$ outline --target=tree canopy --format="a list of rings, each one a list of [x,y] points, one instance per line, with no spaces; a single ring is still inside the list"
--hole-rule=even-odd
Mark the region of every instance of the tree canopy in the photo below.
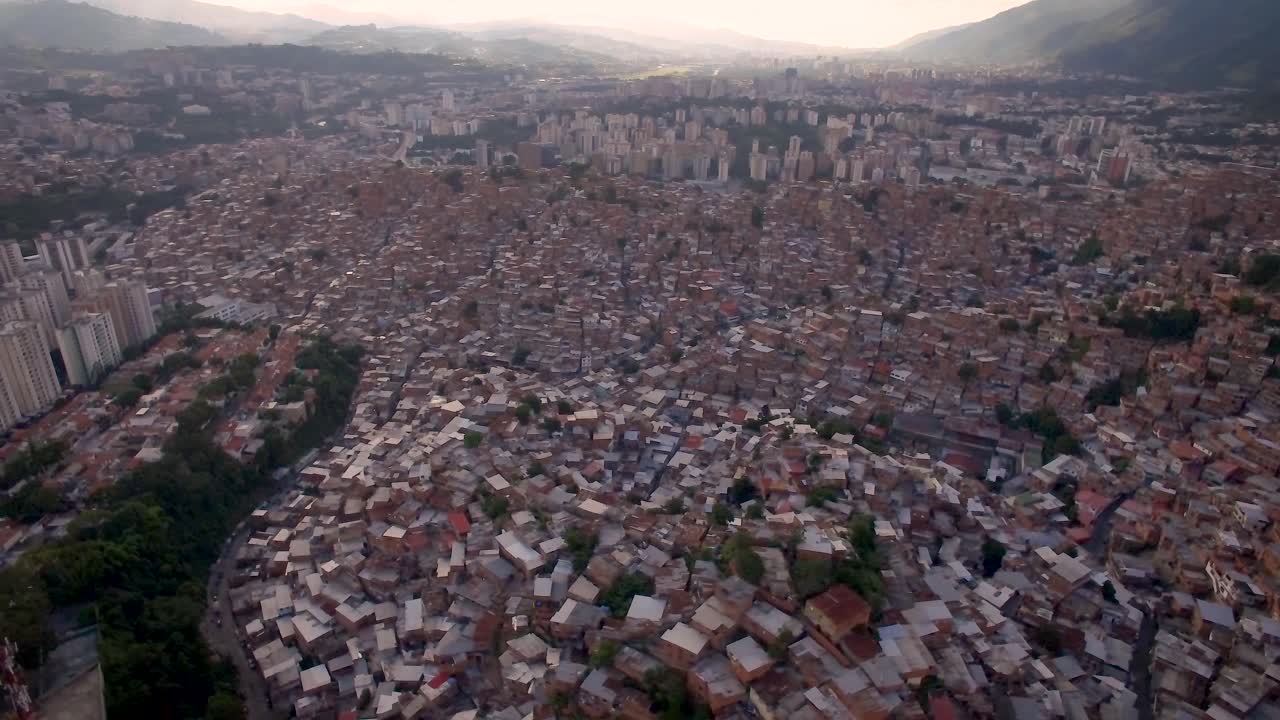
[[[0,572],[0,632],[20,642],[22,662],[31,667],[51,642],[50,613],[92,605],[98,618],[101,662],[106,681],[106,704],[109,717],[239,718],[233,669],[214,661],[200,631],[208,571],[234,526],[271,490],[268,471],[318,443],[341,424],[358,378],[359,347],[339,347],[322,338],[299,352],[298,367],[315,369],[316,413],[293,433],[293,443],[260,452],[258,462],[243,465],[214,445],[206,428],[214,410],[197,399],[179,416],[178,428],[165,445],[161,460],[135,468],[109,489],[92,498],[91,508],[70,524],[66,538],[28,553],[16,564]]]

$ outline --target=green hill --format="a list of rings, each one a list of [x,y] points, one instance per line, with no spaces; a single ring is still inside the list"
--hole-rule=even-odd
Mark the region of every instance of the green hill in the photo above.
[[[1280,44],[1275,40],[1280,29],[1280,3],[1275,0],[1226,0],[1219,2],[1200,0],[1135,0],[1091,24],[1089,31],[1061,54],[1062,61],[1068,68],[1120,73],[1188,83],[1276,87],[1280,80]]]
[[[90,5],[59,0],[46,0],[32,3],[0,4],[0,45],[33,48],[48,47],[113,52],[181,45],[219,45],[228,42],[221,35],[195,26],[123,16]]]
[[[1280,28],[1280,0],[1036,0],[981,22],[924,37],[898,50],[912,59],[952,60],[1012,64],[1040,61],[1059,62],[1071,70],[1125,74],[1181,84],[1259,86],[1276,87],[1280,82],[1280,44],[1274,40]]]
[[[1124,4],[1127,0],[1036,0],[998,14],[984,21],[959,27],[947,32],[927,33],[908,42],[900,51],[912,59],[935,60],[959,60],[998,64],[1014,64],[1038,60],[1065,48],[1073,42],[1076,29],[1106,15]]]

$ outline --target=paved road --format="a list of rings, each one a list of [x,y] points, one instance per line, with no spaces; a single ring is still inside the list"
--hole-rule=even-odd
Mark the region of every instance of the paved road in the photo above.
[[[222,656],[231,660],[236,667],[248,720],[275,720],[286,717],[288,713],[271,707],[268,698],[268,687],[258,671],[249,665],[250,655],[248,649],[241,644],[236,629],[236,622],[231,611],[229,580],[234,570],[234,552],[248,540],[249,526],[246,521],[229,540],[218,560],[211,569],[210,580],[210,595],[202,630],[211,648]]]
[[[1152,676],[1151,670],[1154,641],[1158,628],[1157,614],[1153,608],[1145,611],[1138,638],[1135,644],[1130,669],[1131,680],[1134,691],[1137,695],[1136,707],[1138,720],[1154,720]]]
[[[1113,516],[1120,506],[1132,496],[1132,492],[1125,492],[1113,499],[1096,517],[1092,526],[1092,531],[1089,539],[1085,544],[1085,548],[1092,556],[1101,558],[1106,551],[1109,544]]]

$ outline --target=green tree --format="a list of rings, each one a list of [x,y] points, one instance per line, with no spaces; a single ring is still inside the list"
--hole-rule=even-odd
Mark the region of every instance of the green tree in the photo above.
[[[517,406],[514,412],[515,416],[520,424],[527,424],[533,412],[531,408],[526,404],[522,403]]]
[[[757,487],[751,479],[746,477],[741,477],[734,481],[728,493],[728,498],[729,502],[735,505],[741,505],[759,497],[759,491]]]
[[[733,557],[733,569],[742,579],[754,585],[758,585],[763,578],[765,571],[764,562],[752,548],[745,548]]]
[[[711,521],[713,525],[722,526],[727,526],[734,516],[732,510],[726,505],[722,503],[716,503],[713,508],[711,515]]]
[[[764,209],[758,205],[752,206],[751,215],[751,224],[758,229],[762,229],[763,228],[765,216]]]
[[[487,495],[481,498],[482,509],[490,519],[496,520],[507,515],[509,508],[510,502],[506,497],[495,495]]]
[[[1249,285],[1257,287],[1266,287],[1273,290],[1280,281],[1280,254],[1263,254],[1253,259],[1243,277],[1244,281]]]
[[[1052,655],[1057,656],[1061,654],[1063,645],[1061,636],[1055,628],[1049,625],[1045,625],[1037,629],[1034,633],[1034,641]]]
[[[477,448],[483,441],[484,437],[483,433],[476,431],[470,431],[466,433],[465,432],[463,442],[465,447],[469,449]]]
[[[30,563],[20,562],[0,571],[0,608],[5,609],[0,614],[0,637],[12,640],[18,647],[18,660],[21,665],[30,668],[35,667],[43,653],[53,645],[53,635],[49,623],[52,606],[44,583]]]
[[[820,558],[800,558],[792,565],[791,572],[792,584],[799,598],[807,598],[825,591],[832,583],[832,565],[830,561]]]
[[[790,630],[784,629],[779,634],[767,647],[767,651],[770,657],[775,660],[782,660],[786,658],[790,645],[795,640]]]
[[[205,720],[243,720],[246,716],[243,704],[238,696],[228,692],[218,692],[211,696],[208,702],[204,716]]]
[[[522,399],[523,404],[527,405],[531,409],[534,414],[540,414],[542,410],[542,401],[540,397],[533,393],[527,393]]]
[[[984,577],[990,577],[1000,570],[1007,550],[1003,544],[991,537],[987,537],[984,541],[981,547],[981,552],[983,571]]]
[[[1104,248],[1102,242],[1096,234],[1090,237],[1078,247],[1071,261],[1072,265],[1079,266],[1089,264],[1104,254]]]
[[[585,571],[593,555],[598,542],[597,536],[593,534],[589,535],[575,527],[568,530],[565,534],[564,539],[573,560],[574,570],[580,573]]]
[[[614,618],[625,618],[635,595],[651,595],[653,591],[653,581],[648,577],[639,573],[627,573],[620,577],[601,595],[600,604],[608,608]]]
[[[1003,425],[1007,425],[1011,424],[1014,418],[1014,414],[1011,408],[1007,404],[1001,403],[996,406],[995,411],[997,421]]]
[[[60,464],[65,458],[69,448],[64,441],[56,440],[48,442],[33,441],[21,450],[13,454],[4,466],[2,479],[0,479],[0,490],[7,489],[28,478],[35,477]]]
[[[606,667],[611,665],[621,649],[621,645],[612,640],[606,639],[598,643],[590,656],[589,665],[594,668]]]
[[[837,492],[833,487],[826,486],[816,488],[810,492],[806,499],[806,505],[810,507],[823,507],[829,502],[837,500]]]
[[[112,404],[125,408],[130,408],[136,405],[144,394],[143,392],[135,387],[131,387],[117,393],[112,399]]]
[[[1251,315],[1257,310],[1257,303],[1253,297],[1245,295],[1241,295],[1230,299],[1229,308],[1233,315]]]

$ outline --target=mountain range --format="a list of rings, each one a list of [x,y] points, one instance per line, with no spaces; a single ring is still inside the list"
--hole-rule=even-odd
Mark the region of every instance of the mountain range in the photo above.
[[[577,65],[629,63],[657,63],[731,58],[746,53],[779,55],[848,54],[848,49],[762,39],[727,30],[709,30],[662,23],[660,34],[631,29],[559,25],[526,19],[442,26],[407,25],[388,15],[345,10],[321,3],[278,5],[290,12],[250,11],[198,0],[0,0],[0,22],[11,19],[25,23],[23,31],[0,34],[0,43],[28,47],[56,47],[95,50],[112,50],[192,44],[279,43],[307,44],[350,52],[431,52],[504,65]],[[95,45],[96,32],[87,31],[101,21],[107,22],[114,31]],[[155,21],[169,23],[165,32],[155,32]],[[133,38],[127,33],[129,23],[136,23],[139,31]],[[82,35],[68,28],[85,30]]]
[[[981,22],[917,36],[892,50],[908,58],[918,60],[951,60],[1003,64],[1042,62],[1057,63],[1069,70],[1123,74],[1182,84],[1276,87],[1280,82],[1280,46],[1273,40],[1280,29],[1280,3],[1275,0],[1035,0]]]
[[[734,32],[639,22],[627,29],[560,25],[524,20],[442,26],[398,25],[396,18],[336,8],[322,3],[276,5],[290,12],[249,11],[197,0],[0,0],[0,45],[115,51],[179,45],[222,45],[244,43],[309,45],[352,53],[434,53],[496,65],[546,65],[578,67],[730,60],[745,54],[785,56],[870,54],[866,51],[766,40]],[[1006,65],[1037,63],[1059,65],[1069,70],[1131,75],[1178,84],[1280,88],[1280,44],[1272,41],[1280,32],[1280,0],[1033,0],[983,21],[923,33],[877,55],[927,61],[956,61]]]
[[[31,48],[48,47],[113,52],[119,52],[176,45],[220,45],[228,43],[227,38],[213,31],[193,25],[121,15],[91,5],[54,0],[46,0],[39,2],[0,3],[0,45]]]

